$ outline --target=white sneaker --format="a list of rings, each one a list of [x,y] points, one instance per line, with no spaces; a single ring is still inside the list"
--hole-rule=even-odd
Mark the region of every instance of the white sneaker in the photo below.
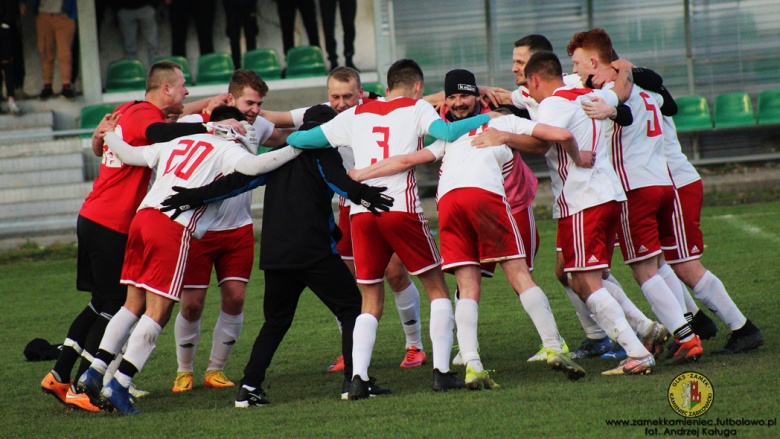
[[[128,390],[131,395],[136,398],[140,398],[148,395],[151,393],[148,391],[142,390],[137,388],[134,383],[131,383],[131,384]]]
[[[531,357],[527,359],[527,363],[528,362],[548,361],[548,354],[564,354],[564,355],[569,353],[569,349],[564,339],[560,337],[562,348],[561,352],[557,352],[551,349],[545,348],[542,344],[539,351]]]

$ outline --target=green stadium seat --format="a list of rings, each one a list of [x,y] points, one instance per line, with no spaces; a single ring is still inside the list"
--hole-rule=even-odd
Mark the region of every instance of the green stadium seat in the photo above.
[[[780,89],[773,90],[767,90],[759,94],[757,107],[758,119],[758,124],[780,124]]]
[[[362,85],[365,92],[372,92],[377,94],[381,96],[386,96],[385,93],[385,88],[381,83],[375,82],[371,82],[367,83],[363,83]]]
[[[675,100],[678,107],[678,113],[673,118],[678,132],[691,131],[695,131],[711,129],[713,126],[708,104],[705,98],[701,96],[686,96]]]
[[[326,76],[328,73],[325,64],[321,49],[315,46],[300,46],[291,49],[287,54],[287,59],[286,78],[298,78],[320,76]]]
[[[144,68],[141,62],[137,60],[117,60],[109,64],[107,75],[106,92],[119,92],[141,90],[146,90],[146,76]]]
[[[715,127],[720,128],[738,127],[756,125],[756,119],[754,115],[750,98],[747,93],[728,93],[716,97],[714,101],[713,112]]]
[[[265,80],[272,80],[281,79],[281,67],[278,55],[276,51],[272,49],[258,49],[244,53],[242,60],[244,70],[245,69],[254,71]]]
[[[213,53],[200,56],[198,60],[197,85],[224,84],[229,83],[235,70],[231,55],[227,53]]]
[[[192,76],[188,61],[185,57],[179,56],[169,56],[167,57],[162,57],[158,58],[153,62],[166,61],[171,61],[176,63],[181,66],[184,77],[187,85],[194,85]]]
[[[114,112],[116,108],[111,104],[99,104],[95,105],[87,106],[81,109],[78,128],[81,129],[92,129],[96,128],[106,114],[110,114]],[[80,138],[92,138],[92,133],[80,134]]]

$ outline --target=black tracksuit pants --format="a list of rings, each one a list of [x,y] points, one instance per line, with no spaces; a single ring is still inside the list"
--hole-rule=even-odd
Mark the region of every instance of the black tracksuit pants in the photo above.
[[[258,388],[265,379],[265,374],[274,354],[292,323],[300,295],[306,287],[310,288],[342,323],[342,352],[345,364],[344,376],[350,380],[352,376],[352,339],[355,321],[361,310],[362,299],[354,278],[338,254],[334,254],[306,269],[274,270],[265,270],[264,323],[254,344],[249,361],[244,371],[243,383]]]

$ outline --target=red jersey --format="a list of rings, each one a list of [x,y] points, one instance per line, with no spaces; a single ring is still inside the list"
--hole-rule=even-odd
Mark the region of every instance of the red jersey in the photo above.
[[[147,192],[152,171],[150,168],[125,165],[115,157],[108,146],[104,144],[103,156],[99,174],[93,185],[93,189],[86,199],[79,213],[82,216],[111,229],[125,234],[129,232],[130,224],[140,204]],[[127,143],[134,146],[144,146],[152,143],[146,136],[146,131],[150,124],[164,121],[164,114],[159,108],[148,102],[130,102],[119,107],[114,113],[122,115],[117,126],[116,133]]]

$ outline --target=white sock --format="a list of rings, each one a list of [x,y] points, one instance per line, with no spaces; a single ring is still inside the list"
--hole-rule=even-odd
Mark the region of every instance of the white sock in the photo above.
[[[474,367],[470,362],[475,361],[479,361],[477,329],[479,306],[475,300],[462,298],[457,302],[454,319],[457,325],[457,337],[460,351],[464,364]]]
[[[717,317],[727,324],[732,331],[740,328],[744,326],[747,320],[734,303],[730,297],[721,281],[708,270],[702,278],[693,289],[695,295],[704,305],[715,313]]]
[[[137,368],[140,373],[156,346],[156,342],[162,329],[160,325],[147,315],[143,315],[136,326],[128,341],[127,349],[124,355],[124,360],[129,362]],[[121,373],[118,371],[115,378]]]
[[[684,283],[683,284],[681,280],[681,284],[683,288],[684,300],[685,298],[686,311],[694,315],[699,311],[699,309],[693,298]]]
[[[654,275],[641,286],[641,290],[648,301],[653,312],[662,324],[668,328],[682,343],[690,340],[693,334],[684,316],[680,305],[669,288],[660,275]]]
[[[407,288],[399,292],[394,292],[396,307],[406,334],[406,349],[414,346],[423,351],[423,345],[421,339],[420,306],[420,295],[414,283],[411,283]]]
[[[432,343],[433,355],[433,368],[438,370],[443,373],[449,372],[450,356],[453,344],[453,331],[455,323],[455,319],[452,308],[452,302],[448,299],[440,298],[432,301],[430,305],[431,312],[430,323],[430,335]]]
[[[243,311],[241,314],[233,316],[221,311],[213,333],[212,346],[209,362],[206,370],[223,370],[226,362],[230,354],[233,349],[242,329],[244,316]]]
[[[596,340],[603,339],[607,335],[592,317],[590,311],[587,306],[570,287],[565,287],[566,293],[575,309],[577,316],[588,339]]]
[[[558,352],[562,352],[562,344],[560,335],[553,315],[551,311],[547,297],[540,288],[536,286],[522,292],[519,296],[522,305],[531,318],[542,340],[543,346]]]
[[[672,293],[677,300],[684,315],[686,311],[686,307],[684,295],[684,289],[681,282],[673,270],[667,263],[658,268],[658,274],[662,277]]]
[[[618,280],[613,276],[611,272],[608,272],[608,276],[606,280],[618,286],[622,290],[624,290]]]
[[[140,319],[123,306],[111,319],[106,327],[103,337],[99,346],[99,348],[115,355],[120,351],[120,349],[126,342],[130,336],[131,329]],[[107,366],[105,362],[95,358],[92,363],[91,367],[101,373],[105,373]]]
[[[588,298],[586,303],[594,318],[606,332],[609,337],[616,340],[626,351],[629,357],[634,358],[641,358],[650,355],[639,340],[630,327],[619,304],[604,287],[591,294]]]
[[[108,384],[117,372],[119,366],[123,358],[124,352],[120,351],[116,356],[112,362],[107,366],[104,376],[103,382],[104,386],[108,385]],[[125,346],[122,350],[126,349],[126,344]]]
[[[185,319],[180,312],[177,316],[174,328],[178,366],[178,372],[194,372],[194,360],[200,336],[201,319],[191,322]]]
[[[355,322],[353,337],[353,348],[352,352],[353,360],[353,376],[360,376],[362,380],[367,381],[369,378],[367,370],[370,364],[373,348],[376,338],[376,332],[378,324],[378,320],[370,313],[363,313],[358,316]]]
[[[603,286],[618,303],[622,309],[625,317],[632,329],[638,332],[641,336],[645,336],[652,330],[654,322],[645,316],[626,295],[623,289],[611,282],[609,278],[603,282]]]
[[[126,388],[130,388],[129,387],[132,381],[131,377],[121,372],[116,372],[115,376],[114,377],[119,383],[121,385]]]

